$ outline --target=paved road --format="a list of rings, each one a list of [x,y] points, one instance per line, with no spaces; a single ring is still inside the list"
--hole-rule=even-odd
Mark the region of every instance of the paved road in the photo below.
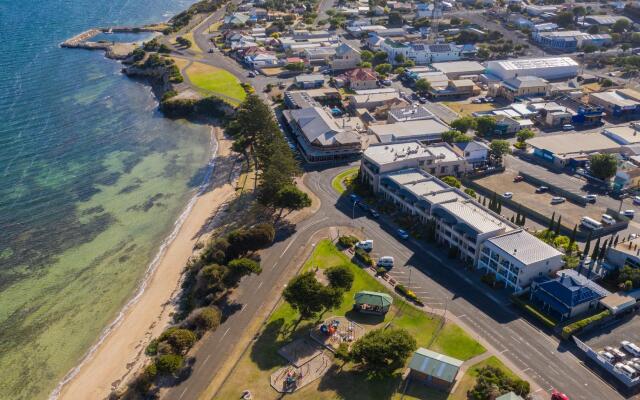
[[[567,392],[572,398],[581,400],[604,399],[610,400],[623,398],[589,370],[566,348],[551,337],[528,323],[509,305],[506,294],[487,290],[474,274],[465,274],[460,266],[448,259],[436,249],[412,241],[402,242],[389,233],[394,231],[383,221],[370,220],[356,209],[355,219],[351,219],[352,207],[344,200],[339,200],[329,182],[342,168],[310,172],[305,183],[320,198],[322,205],[318,213],[298,225],[292,236],[276,244],[262,256],[263,273],[259,276],[253,276],[241,282],[236,303],[240,310],[235,313],[214,333],[206,338],[195,355],[196,360],[191,379],[170,390],[165,399],[196,399],[207,386],[249,323],[256,314],[283,272],[286,261],[304,246],[309,246],[311,237],[317,230],[332,226],[351,226],[361,229],[367,237],[374,240],[376,255],[393,255],[399,264],[392,271],[392,276],[409,285],[409,269],[405,264],[413,266],[410,286],[425,300],[426,304],[436,308],[446,308],[473,329],[472,335],[482,337],[498,350],[546,391],[557,388]]]
[[[335,4],[335,0],[320,0],[317,10],[317,16],[315,22],[317,25],[318,21],[328,19],[329,16],[326,13],[328,10],[334,8]]]

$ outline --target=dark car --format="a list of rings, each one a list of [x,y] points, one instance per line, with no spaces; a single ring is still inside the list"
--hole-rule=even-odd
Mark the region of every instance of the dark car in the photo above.
[[[377,218],[381,215],[374,209],[373,208],[369,209],[369,211],[370,215],[374,218]]]
[[[405,231],[402,229],[398,229],[396,232],[398,237],[404,240],[406,240],[409,238],[409,234]]]
[[[349,198],[352,203],[358,203],[360,200],[359,196],[355,194],[350,194]]]
[[[369,211],[370,209],[369,205],[367,205],[367,204],[363,202],[359,202],[358,205],[363,211]]]

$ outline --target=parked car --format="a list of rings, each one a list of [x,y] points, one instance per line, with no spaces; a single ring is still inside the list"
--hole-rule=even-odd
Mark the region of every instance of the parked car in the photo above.
[[[602,214],[601,219],[601,221],[609,225],[613,224],[616,222],[614,218],[611,216],[607,214]]]
[[[556,196],[551,198],[551,204],[558,204],[563,203],[567,200],[563,197]]]
[[[356,204],[360,201],[360,197],[358,195],[354,194],[350,194],[350,196],[349,197],[352,203],[356,203]]]
[[[568,131],[576,129],[575,128],[575,126],[571,124],[565,124],[562,126],[562,130],[564,131]]]
[[[554,389],[551,394],[551,400],[570,400],[568,396],[565,394],[561,392]]]
[[[253,78],[257,77],[256,76],[256,73],[252,71],[251,70],[248,74],[248,77]]]
[[[640,356],[640,347],[639,347],[634,343],[627,341],[622,341],[621,344],[622,348],[623,348],[628,352],[637,357]]]
[[[637,205],[640,204],[640,196],[635,196],[631,199],[633,200],[633,204]]]
[[[208,51],[208,53],[213,53],[214,51],[213,47],[212,49],[211,47]]]
[[[428,100],[424,97],[420,96],[419,98],[418,96],[418,100],[421,104],[425,104],[427,101]]]
[[[394,258],[390,256],[383,256],[378,260],[377,265],[377,266],[389,269],[393,268],[394,264]]]
[[[363,202],[358,202],[358,204],[357,204],[362,210],[366,212],[370,210],[370,209],[369,205]]]
[[[511,192],[506,192],[502,195],[503,197],[503,198],[507,199],[511,199],[513,197],[513,193]]]
[[[373,240],[367,239],[369,240],[364,240],[357,243],[356,244],[356,248],[360,248],[366,251],[371,251],[373,248]]]
[[[381,84],[385,86],[390,86],[392,85],[392,81],[388,79],[384,79],[386,80],[381,80]]]
[[[371,208],[369,210],[370,215],[374,218],[378,218],[380,215],[375,209]]]
[[[598,354],[604,358],[604,359],[610,363],[616,362],[615,361],[615,356],[611,353],[607,351],[600,351]]]
[[[472,103],[475,104],[480,104],[484,102],[482,100],[478,98],[479,99],[476,99],[472,100]]]
[[[543,193],[548,191],[550,189],[546,186],[538,186],[540,187],[536,188],[536,193]]]
[[[634,218],[635,212],[633,209],[629,209],[622,211],[622,215],[623,215],[629,218]]]
[[[524,180],[524,177],[520,175],[519,175],[515,177],[514,176],[513,182],[520,182]]]
[[[622,360],[623,359],[626,357],[626,354],[620,350],[615,348],[614,348],[609,352],[611,353],[618,359]]]
[[[409,234],[405,231],[402,229],[398,229],[396,232],[398,237],[404,240],[406,240],[409,238]]]
[[[588,194],[584,196],[584,198],[587,202],[591,203],[595,203],[597,200],[597,195],[593,194]]]
[[[493,97],[487,96],[486,98],[485,96],[485,101],[488,102],[494,102],[495,99]]]

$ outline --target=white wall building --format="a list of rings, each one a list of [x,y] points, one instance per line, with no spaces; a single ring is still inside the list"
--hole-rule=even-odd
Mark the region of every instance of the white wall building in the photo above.
[[[563,254],[553,247],[548,245],[522,229],[518,229],[489,239],[483,243],[477,265],[479,269],[494,273],[497,281],[504,282],[506,287],[510,288],[517,292],[530,285],[534,278],[548,275],[561,269],[563,263],[562,258]]]
[[[453,61],[461,59],[475,52],[475,47],[471,48],[463,45],[457,45],[452,43],[438,44],[408,43],[397,42],[390,39],[386,39],[380,44],[380,48],[388,54],[390,62],[394,63],[397,56],[401,55],[407,60],[411,60],[418,64],[429,64],[435,62]]]
[[[579,63],[568,57],[550,57],[548,58],[522,59],[518,59],[491,61],[487,62],[487,73],[496,76],[502,80],[512,79],[518,76],[534,76],[549,80],[553,80],[573,78],[578,75]]]

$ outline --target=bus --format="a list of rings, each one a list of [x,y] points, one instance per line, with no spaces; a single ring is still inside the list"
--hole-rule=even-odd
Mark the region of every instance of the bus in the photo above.
[[[592,230],[602,228],[602,223],[599,222],[591,218],[585,216],[581,218],[580,222],[581,226],[585,227]]]

